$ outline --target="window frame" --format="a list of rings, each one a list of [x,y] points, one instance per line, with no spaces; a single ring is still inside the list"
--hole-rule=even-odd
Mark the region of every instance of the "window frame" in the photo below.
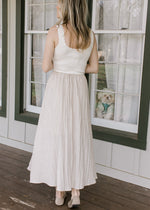
[[[2,0],[2,104],[0,112],[0,116],[2,117],[6,117],[7,113],[6,111],[7,107],[7,0]]]
[[[24,40],[25,20],[25,0],[19,1],[21,0],[16,0],[16,49],[15,66],[16,64],[15,83],[15,120],[37,125],[38,124],[39,114],[30,112],[23,109],[24,97]]]
[[[148,3],[148,10],[146,27],[145,40],[144,58],[143,63],[143,71],[141,85],[141,89],[139,117],[138,133],[134,134],[129,132],[125,132],[103,127],[92,125],[93,138],[104,141],[109,142],[141,149],[146,151],[146,145],[148,125],[149,109],[149,103],[150,93],[146,90],[150,90],[150,84],[148,80],[150,77],[149,66],[150,68],[150,61],[149,57],[150,53],[150,38],[149,40],[150,34],[150,3]],[[23,110],[23,105],[24,83],[24,68],[23,70],[24,62],[24,38],[25,4],[25,0],[19,1],[21,0],[16,0],[16,41],[16,73],[15,78],[16,82],[15,89],[15,120],[26,122],[32,124],[38,124],[39,114],[30,112]],[[92,18],[92,9],[93,1],[87,0],[90,14],[90,18],[88,20],[88,24],[91,28]],[[89,74],[85,74],[89,85],[90,81]]]
[[[150,66],[150,60],[148,55],[150,54],[150,47],[149,49],[150,43],[150,38],[149,40],[150,34],[150,2],[148,2],[147,15],[146,27],[145,38],[145,42],[143,60],[143,70],[141,84],[140,102],[139,115],[138,133],[133,133],[125,131],[121,131],[116,129],[106,128],[107,127],[97,126],[92,124],[93,138],[109,142],[127,146],[144,150],[146,150],[147,136],[148,126],[149,108],[149,104],[150,94],[148,90],[150,89],[150,84],[148,80],[149,77],[150,79],[150,74],[149,70]],[[90,16],[92,21],[92,8],[91,8]],[[93,6],[93,0],[91,2],[91,7]],[[90,28],[92,25],[92,23],[90,23]],[[88,78],[89,82],[90,84],[90,78]]]

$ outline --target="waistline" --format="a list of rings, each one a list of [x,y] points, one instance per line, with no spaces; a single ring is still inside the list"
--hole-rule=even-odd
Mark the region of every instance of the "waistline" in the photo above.
[[[77,74],[84,75],[84,72],[79,72],[67,71],[55,70],[52,71],[58,72],[72,74]]]

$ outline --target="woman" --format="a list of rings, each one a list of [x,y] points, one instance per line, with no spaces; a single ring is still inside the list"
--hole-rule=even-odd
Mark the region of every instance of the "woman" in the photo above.
[[[42,68],[45,73],[53,69],[54,70],[51,74],[48,80],[45,91],[35,139],[32,157],[29,165],[27,169],[30,170],[30,183],[45,183],[56,188],[56,194],[55,205],[63,205],[66,197],[66,191],[71,191],[71,199],[68,203],[68,207],[71,208],[78,206],[80,203],[80,189],[83,189],[87,185],[95,184],[97,177],[94,160],[92,140],[92,134],[90,114],[90,109],[87,79],[86,81],[85,73],[98,73],[98,59],[97,46],[95,36],[91,29],[87,25],[88,10],[86,0],[59,0],[57,6],[57,17],[59,20],[56,24],[49,29],[46,41],[44,54]]]

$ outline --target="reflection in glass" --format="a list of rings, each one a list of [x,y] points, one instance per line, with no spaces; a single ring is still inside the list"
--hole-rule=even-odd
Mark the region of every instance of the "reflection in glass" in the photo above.
[[[95,29],[98,30],[142,30],[143,22],[142,23],[143,19],[144,0],[96,0],[96,6],[95,25]]]

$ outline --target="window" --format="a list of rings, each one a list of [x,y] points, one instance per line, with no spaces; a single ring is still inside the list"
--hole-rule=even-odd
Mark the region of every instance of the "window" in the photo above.
[[[149,36],[148,31],[146,34],[146,24],[149,16],[147,14],[148,4],[147,0],[128,1],[120,0],[93,0],[92,23],[92,28],[96,36],[99,59],[99,70],[98,74],[91,74],[89,79],[90,81],[90,91],[91,117],[94,137],[103,140],[140,148],[145,148],[146,144],[146,136],[145,135],[147,131],[147,118],[145,115],[145,121],[141,115],[143,110],[148,116],[149,106],[149,100],[148,89],[144,91],[144,88],[147,83],[147,78],[145,76],[148,72],[148,66],[146,65],[147,53],[145,45],[150,44],[147,40],[145,44],[145,35]],[[145,126],[144,131],[141,136],[142,129],[141,123]],[[145,53],[145,61],[144,59],[144,51]],[[143,104],[143,103],[145,103],[145,109]],[[145,62],[145,67],[143,61]]]
[[[0,116],[6,117],[6,106],[7,88],[7,1],[5,0],[0,0]]]
[[[47,31],[50,27],[54,25],[57,20],[56,14],[56,5],[57,1],[55,0],[26,0],[25,3],[25,30],[24,34],[25,38],[25,51],[24,61],[25,69],[24,73],[25,83],[24,105],[24,109],[31,112],[40,113],[41,104],[42,104],[43,95],[45,90],[45,86],[49,77],[51,73],[51,71],[45,74],[42,70],[42,61],[44,50]]]
[[[51,70],[47,73],[43,72],[42,67],[42,63],[45,45],[46,37],[48,29],[56,23],[57,19],[57,15],[56,8],[57,0],[28,0],[20,1],[18,0],[16,6],[17,4],[16,27],[16,40],[20,40],[20,42],[17,41],[16,44],[17,51],[16,52],[16,82],[19,77],[20,79],[20,84],[16,83],[16,112],[15,119],[28,122],[37,124],[38,116],[40,112],[46,84],[51,73]],[[18,26],[20,27],[18,31]]]

